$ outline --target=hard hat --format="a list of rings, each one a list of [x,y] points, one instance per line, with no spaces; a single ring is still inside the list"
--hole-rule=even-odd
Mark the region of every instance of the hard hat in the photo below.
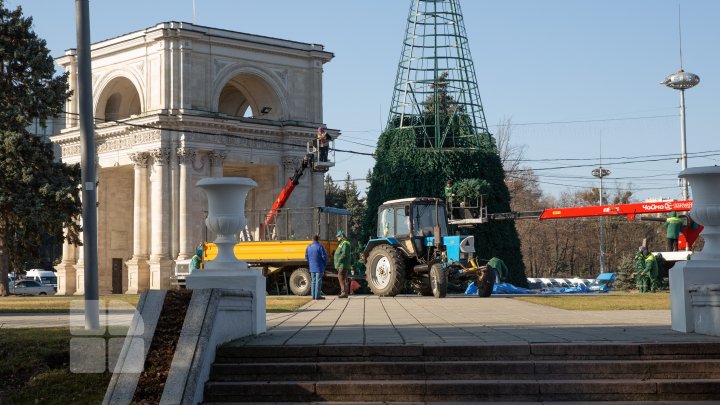
[[[343,230],[339,230],[336,235],[336,237],[343,236],[345,236],[345,234]]]

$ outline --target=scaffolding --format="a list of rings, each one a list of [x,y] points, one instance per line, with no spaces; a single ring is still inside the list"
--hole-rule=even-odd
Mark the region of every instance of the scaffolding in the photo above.
[[[474,148],[479,146],[482,138],[490,136],[479,93],[474,66],[470,51],[459,0],[411,0],[402,51],[397,72],[387,129],[414,128],[418,147],[439,149]]]

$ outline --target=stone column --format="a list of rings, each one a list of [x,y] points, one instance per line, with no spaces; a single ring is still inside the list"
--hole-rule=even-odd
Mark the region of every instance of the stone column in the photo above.
[[[84,251],[83,246],[78,246],[75,250],[76,255],[78,259],[75,265],[75,286],[76,286],[74,295],[84,295]],[[82,244],[83,238],[83,232],[79,232],[79,239]],[[81,228],[83,223],[81,216],[79,221]]]
[[[196,156],[196,150],[187,148],[179,148],[177,152],[179,167],[179,189],[178,193],[179,203],[179,252],[176,260],[185,260],[189,259],[194,255],[195,247],[199,241],[193,241],[189,231],[192,229],[190,221],[200,219],[193,219],[189,207],[189,203],[192,187],[191,181],[192,179],[191,173]]]
[[[150,152],[154,160],[151,178],[151,212],[150,217],[151,221],[151,249],[149,262],[150,268],[150,289],[167,289],[170,285],[170,277],[172,273],[172,261],[169,256],[170,228],[170,184],[168,173],[169,156],[170,152],[169,148],[160,148]]]
[[[75,246],[71,244],[67,240],[63,243],[62,260],[55,268],[57,272],[57,295],[73,295],[76,291],[76,271],[75,264],[76,260],[75,253]],[[67,228],[64,233],[67,235]]]
[[[223,162],[226,157],[226,153],[221,151],[211,151],[207,154],[210,161],[210,177],[223,177]]]
[[[147,184],[148,176],[148,163],[150,156],[148,152],[139,152],[133,153],[128,157],[135,163],[134,170],[134,192],[133,196],[134,200],[133,215],[133,257],[127,262],[128,270],[128,285],[127,294],[136,294],[149,288],[149,271],[147,242],[148,238],[148,188]]]
[[[170,231],[169,256],[171,258],[177,257],[179,250],[179,161],[177,143],[173,143],[169,158],[170,174],[170,211],[171,215],[170,224],[171,226]]]

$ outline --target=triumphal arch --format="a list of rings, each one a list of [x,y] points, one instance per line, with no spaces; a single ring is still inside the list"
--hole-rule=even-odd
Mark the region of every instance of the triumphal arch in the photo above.
[[[198,244],[207,238],[203,224],[207,207],[206,196],[194,185],[199,179],[212,176],[239,176],[253,178],[259,184],[248,196],[246,209],[268,208],[307,152],[307,142],[314,139],[316,128],[323,124],[322,81],[323,65],[334,57],[320,45],[298,42],[175,22],[165,22],[146,29],[92,44],[92,76],[98,175],[98,247],[99,287],[101,293],[136,293],[142,290],[169,288],[175,261],[191,258]],[[58,266],[58,294],[82,294],[84,285],[83,248],[64,244],[62,262]],[[81,161],[77,97],[67,101],[66,128],[52,138],[62,152],[62,160],[70,164]],[[307,173],[288,203],[289,207],[321,206],[324,202],[323,173]],[[70,73],[70,89],[77,93],[77,59],[75,50],[69,50],[56,62]]]

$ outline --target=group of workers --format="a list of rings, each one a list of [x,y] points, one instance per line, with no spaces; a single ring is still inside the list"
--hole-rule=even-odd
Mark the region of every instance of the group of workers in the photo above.
[[[312,242],[306,249],[305,257],[308,263],[311,277],[311,296],[313,300],[322,300],[326,299],[321,295],[322,278],[325,271],[328,257],[325,247],[320,243],[318,235],[315,235]],[[342,229],[335,234],[338,241],[338,245],[334,254],[334,266],[337,271],[337,275],[340,288],[340,294],[337,298],[347,298],[349,294],[347,287],[348,274],[351,268],[351,253],[350,243]]]

